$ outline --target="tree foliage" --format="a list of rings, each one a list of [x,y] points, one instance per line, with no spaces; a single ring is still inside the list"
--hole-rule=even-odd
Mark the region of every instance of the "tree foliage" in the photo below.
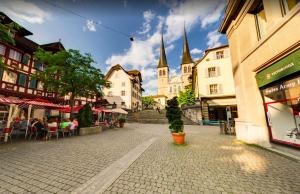
[[[149,108],[153,107],[156,103],[153,98],[154,97],[146,96],[144,97],[142,97],[142,103],[144,108]]]
[[[58,92],[61,96],[69,95],[70,97],[71,117],[73,117],[73,111],[74,101],[76,97],[85,97],[89,98],[95,96],[101,96],[103,87],[107,84],[101,71],[101,70],[94,67],[92,65],[94,62],[90,54],[82,54],[77,50],[60,51],[55,53],[48,52],[40,49],[35,52],[35,59],[44,64],[45,64],[45,69],[42,71],[37,71],[32,77],[32,79],[36,79],[42,81],[46,89],[51,92]]]
[[[90,127],[92,125],[93,121],[93,114],[92,109],[90,104],[85,104],[83,108],[79,110],[79,112],[77,116],[80,129],[82,127]]]
[[[166,116],[170,125],[169,124],[169,129],[170,129],[172,133],[179,133],[183,132],[183,122],[181,118],[182,116],[182,112],[180,108],[179,107],[178,100],[177,102],[177,97],[175,97],[170,100],[167,101],[166,114]]]
[[[178,101],[180,105],[185,104],[195,104],[195,101],[196,99],[194,91],[193,92],[192,88],[188,88],[184,91],[181,91],[178,98]]]

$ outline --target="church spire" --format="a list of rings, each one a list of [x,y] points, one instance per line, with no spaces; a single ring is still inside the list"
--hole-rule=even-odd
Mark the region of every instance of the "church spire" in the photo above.
[[[168,67],[166,56],[165,51],[164,43],[163,38],[163,34],[161,37],[161,42],[160,53],[160,57],[159,62],[157,68],[166,67]]]
[[[182,56],[182,64],[186,64],[193,63],[193,61],[190,54],[188,43],[186,33],[185,26],[184,29],[184,42]]]

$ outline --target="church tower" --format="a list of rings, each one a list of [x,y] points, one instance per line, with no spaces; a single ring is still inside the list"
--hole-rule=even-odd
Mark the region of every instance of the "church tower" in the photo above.
[[[192,75],[192,69],[194,65],[194,63],[191,57],[189,48],[187,38],[185,27],[184,28],[184,40],[182,56],[181,69],[181,75],[183,84],[183,88],[187,88],[185,87],[191,84],[190,76]]]
[[[160,52],[160,56],[157,68],[158,84],[158,95],[166,95],[167,97],[168,92],[169,72],[169,68],[167,63],[167,59],[166,57],[164,43],[163,39],[163,35],[162,34],[161,41]]]

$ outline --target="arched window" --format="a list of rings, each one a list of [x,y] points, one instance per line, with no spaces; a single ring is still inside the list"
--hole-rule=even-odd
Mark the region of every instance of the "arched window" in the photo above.
[[[165,70],[163,70],[163,76],[167,75],[166,74]]]
[[[162,76],[162,70],[159,70],[159,76]]]
[[[185,65],[184,69],[184,73],[187,73],[187,67]]]
[[[191,66],[188,67],[188,71],[190,74],[191,70]]]

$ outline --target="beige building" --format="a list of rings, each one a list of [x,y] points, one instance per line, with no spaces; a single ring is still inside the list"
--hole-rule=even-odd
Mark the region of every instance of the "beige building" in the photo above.
[[[167,96],[163,95],[155,95],[151,96],[147,96],[154,99],[153,100],[157,103],[156,104],[153,108],[159,107],[160,109],[164,109],[166,106],[167,100]]]
[[[300,91],[300,7],[299,0],[229,0],[226,10],[224,19],[220,27],[219,31],[226,34],[229,42],[234,80],[239,114],[236,120],[236,130],[237,138],[250,143],[255,143],[264,146],[270,146],[270,141],[300,147],[300,129],[299,131],[300,117],[299,115],[300,109],[299,103]]]
[[[104,78],[110,82],[110,87],[103,90],[105,96],[120,96],[122,99],[121,106],[126,109],[131,110],[142,110],[142,103],[141,98],[143,89],[142,86],[142,80],[141,73],[137,70],[127,71],[123,69],[121,65],[117,64],[110,69]]]
[[[237,117],[237,113],[234,82],[233,79],[232,66],[230,57],[230,53],[228,45],[224,45],[219,47],[213,48],[206,50],[204,55],[201,60],[196,63],[195,68],[194,74],[197,73],[194,77],[196,83],[194,89],[196,97],[199,99],[201,107],[202,117],[200,122],[204,123],[213,122],[217,122],[220,120],[225,120]]]
[[[182,56],[181,67],[181,76],[175,75],[169,76],[169,69],[166,56],[164,44],[163,37],[161,38],[160,57],[159,62],[157,67],[158,85],[158,95],[162,95],[167,96],[169,100],[175,96],[178,96],[180,91],[184,90],[187,86],[191,84],[192,69],[194,65],[194,63],[191,57],[188,44],[185,28],[184,30],[184,40]]]

